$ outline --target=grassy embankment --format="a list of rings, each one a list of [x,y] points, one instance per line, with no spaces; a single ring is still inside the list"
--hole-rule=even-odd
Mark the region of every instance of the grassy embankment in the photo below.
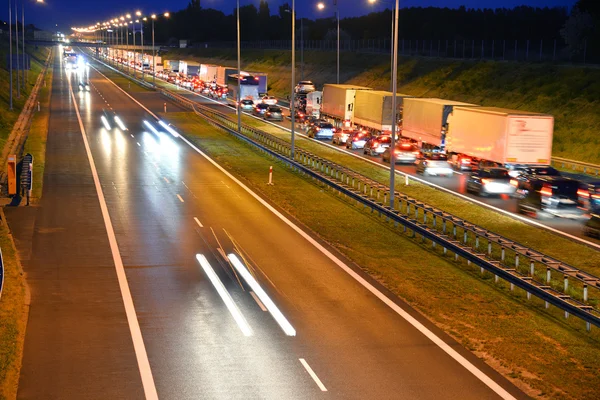
[[[525,294],[518,291],[511,293],[506,284],[495,284],[489,274],[481,280],[478,270],[463,263],[455,263],[450,255],[446,257],[400,234],[394,235],[389,231],[400,232],[369,213],[345,203],[343,199],[309,180],[291,172],[281,164],[265,157],[249,146],[211,127],[191,113],[170,113],[164,116],[218,162],[245,182],[298,219],[317,235],[334,246],[461,343],[534,397],[544,398],[591,399],[596,397],[595,388],[600,382],[596,364],[600,356],[600,333],[596,328],[590,333],[584,332],[582,321],[565,320],[558,310],[543,311],[543,302],[536,300],[526,300]],[[265,185],[268,165],[274,165],[275,187]],[[329,213],[324,219],[323,210],[335,209],[337,213]]]
[[[600,164],[600,137],[597,133],[597,128],[600,124],[600,69],[592,67],[532,63],[399,57],[399,92],[422,97],[438,97],[478,104],[554,114],[555,124],[553,155],[561,157]],[[359,54],[342,52],[340,63],[340,82],[361,85],[384,90],[390,90],[390,68],[388,56],[377,54]],[[246,70],[265,72],[269,75],[269,89],[272,94],[284,97],[290,94],[290,57],[289,52],[266,50],[244,50],[242,67]],[[335,52],[314,52],[305,52],[304,78],[313,80],[319,88],[325,83],[335,82]],[[162,56],[166,58],[194,59],[201,62],[234,66],[236,54],[233,49],[173,49]],[[297,67],[297,79],[300,79],[300,63]]]
[[[26,307],[25,302],[26,298],[25,281],[22,275],[21,268],[4,220],[0,226],[0,246],[2,250],[5,273],[5,283],[0,304],[0,399],[12,399],[16,397],[26,324]],[[14,77],[14,109],[9,111],[9,74],[4,65],[0,71],[0,147],[4,145],[42,69],[48,53],[46,48],[29,48],[31,59],[31,68],[26,86],[21,88],[21,98],[16,98],[16,73]],[[0,42],[0,59],[5,60],[8,53],[8,42],[5,35]]]

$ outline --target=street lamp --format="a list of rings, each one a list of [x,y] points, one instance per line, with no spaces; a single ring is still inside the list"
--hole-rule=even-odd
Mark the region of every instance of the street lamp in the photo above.
[[[291,73],[292,77],[291,82],[291,99],[290,103],[291,123],[291,143],[290,156],[292,160],[294,160],[295,152],[295,133],[294,129],[295,119],[295,102],[293,98],[295,83],[295,0],[292,0],[292,6],[291,15],[292,21],[291,32],[292,38],[291,59]]]
[[[237,0],[237,22],[236,20],[237,28],[237,84],[236,107],[236,111],[238,123],[238,132],[241,132],[241,70],[241,56],[240,21],[240,2],[241,1]],[[292,127],[293,130],[293,124]]]
[[[391,139],[391,152],[392,156],[390,158],[390,207],[394,210],[395,202],[394,196],[395,190],[395,158],[394,154],[396,134],[397,108],[397,71],[398,49],[397,43],[398,39],[398,24],[399,0],[395,0],[395,8],[393,13],[394,17],[393,24],[392,57],[392,115],[391,128],[392,132]],[[374,4],[377,0],[369,0],[370,4]]]
[[[142,81],[145,81],[144,59],[144,54],[143,35],[143,22],[148,20],[146,19],[148,18],[144,17],[142,18],[141,29],[141,39],[142,53],[141,51],[142,57],[141,61],[142,75]]]
[[[13,111],[13,79],[12,56],[12,30],[10,26],[12,22],[11,5],[11,0],[8,0],[8,10],[9,22],[8,26],[9,32],[9,71],[10,79],[9,90],[10,94],[9,99],[10,97],[9,104],[9,110]]]
[[[337,84],[341,83],[340,82],[339,78],[340,62],[340,25],[339,8],[337,2],[337,0],[333,0],[333,4],[334,4],[336,10],[337,26],[337,67],[336,74]],[[326,8],[325,3],[321,2],[317,4],[317,8],[320,10],[324,10]],[[374,1],[368,0],[372,3]]]
[[[156,86],[156,52],[154,49],[154,21],[156,18],[156,14],[153,14],[149,17],[152,21],[152,84],[155,88]],[[166,18],[169,18],[170,14],[167,12],[162,15]]]

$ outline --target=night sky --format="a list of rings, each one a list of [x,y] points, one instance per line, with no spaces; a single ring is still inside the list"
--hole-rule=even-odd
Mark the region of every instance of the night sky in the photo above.
[[[32,0],[19,0],[19,5],[26,1],[26,23],[33,23],[37,26],[51,30],[69,31],[69,26],[80,25],[91,25],[99,21],[103,21],[139,9],[146,13],[169,11],[176,11],[187,6],[189,0],[174,0],[169,2],[156,0],[134,0],[125,2],[121,0],[46,0],[46,5],[37,4]],[[426,6],[455,8],[464,5],[468,8],[493,8],[504,7],[511,8],[522,4],[541,7],[548,6],[572,6],[577,0],[400,0],[401,7]],[[356,16],[383,9],[391,3],[382,1],[376,6],[370,5],[367,0],[338,0],[340,5],[340,17]],[[317,0],[296,0],[296,9],[298,16],[313,18],[321,16],[334,15],[333,6],[327,11],[316,11]],[[236,0],[201,0],[202,8],[217,8],[229,15],[235,6]],[[287,0],[268,0],[270,8],[272,14],[277,14],[278,6]],[[258,7],[260,0],[240,0],[241,5],[254,4]],[[5,1],[0,18],[7,19],[7,5]],[[123,6],[124,3],[131,4],[129,8]],[[333,0],[329,0],[326,4],[333,4]],[[168,8],[164,5],[169,4]]]

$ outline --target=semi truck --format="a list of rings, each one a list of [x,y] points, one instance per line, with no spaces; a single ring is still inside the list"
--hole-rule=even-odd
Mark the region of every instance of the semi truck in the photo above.
[[[391,133],[392,113],[392,107],[393,93],[387,91],[365,90],[357,90],[355,98],[354,124],[375,132],[384,132]],[[402,94],[396,94],[397,101],[396,105],[397,113],[397,127],[402,120],[403,100],[411,96]]]
[[[216,82],[217,84],[226,87],[227,85],[227,80],[228,76],[233,74],[237,74],[237,68],[219,66],[217,67]]]
[[[205,82],[210,82],[215,81],[217,77],[217,73],[219,66],[210,64],[201,64],[200,66],[199,79]]]
[[[373,90],[370,88],[356,85],[336,84],[324,84],[321,112],[322,116],[332,119],[338,124],[343,124],[349,126],[353,125],[354,116],[356,91],[360,91]]]
[[[306,94],[306,100],[305,111],[304,109],[306,115],[315,117],[320,118],[320,114],[321,110],[323,92],[319,91],[314,91]]]
[[[268,93],[267,77],[267,73],[253,72],[248,72],[248,74],[253,76],[258,79],[258,92],[260,95],[264,95]],[[242,72],[243,75],[246,72]]]
[[[435,98],[403,98],[403,113],[402,136],[410,138],[417,141],[424,147],[439,147],[444,148],[445,144],[445,136],[448,125],[448,117],[455,106],[464,106],[477,107],[476,105],[467,103]]]
[[[522,165],[549,164],[551,160],[554,119],[551,115],[492,107],[467,107],[455,106],[452,112],[448,117],[448,130],[446,136],[446,151],[451,154],[464,154],[481,160],[485,160],[504,165]]]

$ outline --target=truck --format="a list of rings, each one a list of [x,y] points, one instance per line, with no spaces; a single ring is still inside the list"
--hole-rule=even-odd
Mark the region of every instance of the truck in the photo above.
[[[192,61],[187,61],[187,68],[186,75],[189,77],[195,77],[199,76],[200,70],[200,64],[196,62]]]
[[[210,64],[201,64],[200,66],[199,79],[205,82],[210,82],[215,81],[217,77],[217,73],[219,66]]]
[[[310,116],[314,116],[320,119],[320,114],[322,102],[322,98],[323,92],[319,91],[314,91],[306,94],[306,102],[305,111],[306,115]]]
[[[165,60],[164,65],[167,70],[174,72],[179,72],[180,68],[180,64],[179,60]]]
[[[355,96],[357,91],[368,90],[373,90],[370,88],[356,85],[338,84],[325,84],[323,91],[321,115],[331,119],[337,124],[352,125],[354,120]]]
[[[481,160],[485,160],[504,165],[546,165],[550,163],[552,147],[554,120],[553,116],[545,114],[492,107],[460,107],[455,107],[448,117],[448,129],[446,137],[446,151],[451,154],[464,154]]]
[[[360,90],[356,92],[355,101],[354,124],[371,131],[391,133],[393,93],[387,91],[365,90]],[[397,126],[398,128],[402,119],[403,99],[413,96],[402,94],[396,94]]]
[[[477,105],[461,102],[435,98],[403,98],[403,113],[402,136],[410,138],[419,142],[422,147],[439,147],[443,149],[445,145],[445,137],[448,124],[448,117],[455,106],[464,106],[477,107]]]
[[[226,67],[222,66],[218,66],[217,68],[216,81],[217,84],[223,86],[227,87],[227,80],[228,76],[233,74],[237,74],[237,68]]]

